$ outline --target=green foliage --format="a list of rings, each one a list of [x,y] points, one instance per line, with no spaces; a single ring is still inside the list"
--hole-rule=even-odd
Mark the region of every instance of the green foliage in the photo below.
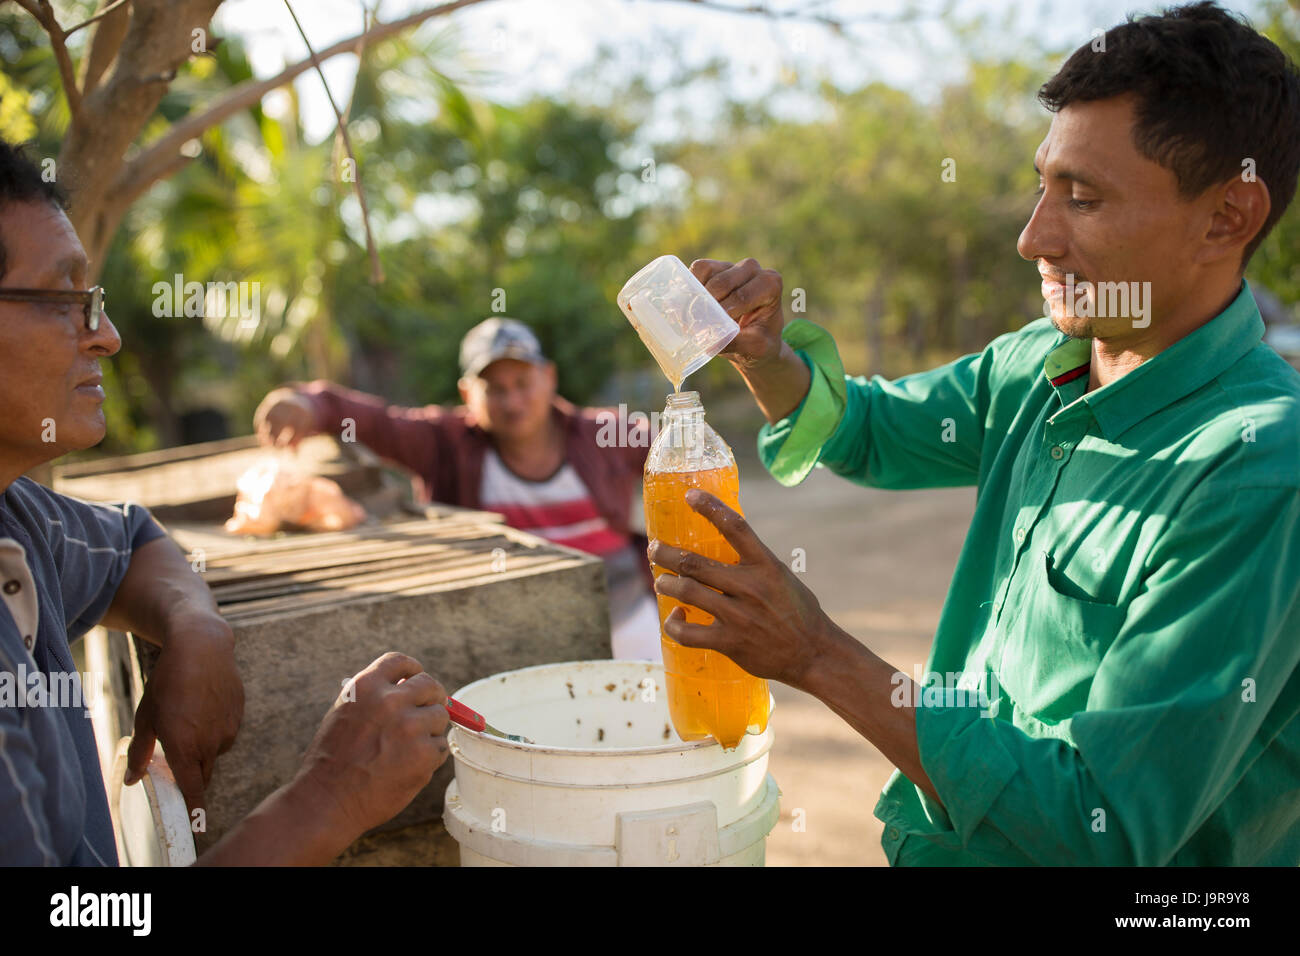
[[[834,331],[850,370],[896,375],[944,361],[1042,314],[1037,274],[1014,250],[1033,203],[1032,155],[1049,124],[1033,93],[1059,59],[1034,50],[975,55],[966,77],[929,99],[879,83],[848,91],[790,73],[781,92],[803,97],[797,113],[777,101],[729,102],[727,64],[716,61],[674,71],[667,87],[623,70],[618,51],[598,55],[587,83],[598,103],[534,99],[509,107],[469,97],[455,31],[426,29],[365,48],[345,113],[386,281],[374,286],[349,164],[337,137],[307,141],[292,86],[202,134],[198,157],[135,203],[111,249],[101,277],[125,348],[106,368],[110,436],[101,451],[121,452],[177,443],[182,413],[212,407],[226,411],[236,432],[245,431],[261,395],[281,381],[325,377],[405,403],[456,401],[458,341],[467,329],[495,311],[529,322],[558,366],[561,392],[578,403],[594,399],[613,373],[654,367],[613,301],[625,278],[656,255],[757,259],[783,273],[789,316],[799,289],[808,315]],[[41,156],[55,156],[68,116],[49,46],[29,15],[0,10],[0,135],[34,139]],[[144,144],[253,73],[239,37],[227,37],[212,56],[194,58],[170,86],[143,138]],[[184,280],[258,283],[260,320],[155,315],[156,283]],[[1293,304],[1300,299],[1300,223],[1293,209],[1256,254],[1248,276]],[[716,120],[703,132],[648,139],[665,100],[716,105]],[[1283,0],[1266,0],[1260,24],[1298,62],[1300,33]],[[711,390],[741,387],[724,363],[715,363],[692,382]],[[969,50],[987,50],[998,26],[973,24],[961,33]],[[646,379],[620,378],[619,395],[638,402]],[[658,183],[643,176],[648,156],[657,164]]]
[[[15,85],[6,74],[0,73],[0,136],[10,142],[27,142],[35,135],[36,126],[31,114],[31,93]]]
[[[1246,277],[1254,286],[1267,288],[1284,302],[1292,305],[1300,317],[1300,212],[1296,212],[1299,192],[1287,211],[1257,250],[1247,268]],[[1282,0],[1271,0],[1265,7],[1264,16],[1258,22],[1259,29],[1291,58],[1293,63],[1300,64],[1300,21]]]
[[[613,370],[611,346],[626,327],[607,295],[608,275],[626,275],[636,228],[636,217],[610,218],[603,211],[622,170],[610,156],[626,131],[606,116],[541,99],[512,108],[470,101],[442,74],[428,71],[424,54],[395,69],[391,52],[382,48],[362,66],[351,114],[354,140],[378,232],[389,236],[413,234],[383,247],[387,280],[380,290],[362,286],[347,278],[364,270],[359,244],[353,243],[332,284],[352,339],[354,377],[362,387],[379,387],[397,401],[455,401],[459,339],[466,330],[497,310],[530,323],[559,367],[561,392],[576,401],[585,401]],[[430,122],[418,117],[417,106],[433,89],[444,97],[439,115]]]
[[[688,260],[697,256],[730,259],[752,256],[783,274],[790,317],[796,289],[802,290],[808,315],[834,331],[852,365],[897,373],[935,361],[931,352],[970,349],[1041,314],[1037,275],[1015,254],[1015,241],[1033,206],[1032,153],[1048,125],[1031,105],[1041,71],[1024,64],[976,64],[967,83],[949,89],[932,105],[880,83],[847,93],[825,85],[820,92],[830,114],[797,121],[739,113],[705,142],[685,148],[676,161],[691,175],[691,201],[685,212],[670,211],[655,223],[662,229],[660,245]]]
[[[110,313],[124,340],[124,353],[114,360],[107,414],[113,426],[101,452],[136,450],[181,441],[180,415],[214,405],[228,414],[236,431],[245,430],[260,396],[285,379],[329,378],[406,402],[455,401],[459,338],[494,309],[503,290],[505,312],[530,322],[560,367],[560,388],[575,401],[586,400],[613,370],[612,343],[627,330],[607,294],[610,278],[625,275],[637,222],[603,215],[621,169],[611,157],[626,130],[605,116],[541,100],[510,108],[471,100],[438,65],[456,59],[450,35],[419,33],[366,49],[348,111],[350,131],[387,281],[373,286],[349,165],[335,140],[307,143],[292,94],[273,115],[261,103],[203,134],[199,157],[136,202],[111,248],[101,281],[110,291]],[[238,37],[225,39],[215,57],[195,58],[171,85],[145,135],[146,142],[252,72]],[[261,294],[261,320],[253,327],[245,316],[156,316],[155,303],[178,274],[184,281],[257,283]],[[24,76],[45,76],[51,57],[23,53]],[[26,89],[17,82],[3,103],[30,103]]]

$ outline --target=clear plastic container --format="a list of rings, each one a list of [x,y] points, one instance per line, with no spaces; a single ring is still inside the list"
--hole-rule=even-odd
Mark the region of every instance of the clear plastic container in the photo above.
[[[715,356],[739,333],[739,327],[715,299],[676,256],[666,255],[653,260],[629,279],[617,296],[617,302],[675,389],[679,392],[684,379]]]
[[[738,470],[730,448],[704,420],[704,411],[696,391],[670,394],[658,434],[646,460],[644,493],[647,536],[725,563],[737,564],[739,556],[714,526],[686,504],[685,495],[690,488],[703,488],[738,512]],[[770,698],[766,680],[752,676],[719,652],[682,646],[662,632],[662,623],[675,607],[682,606],[687,622],[709,625],[713,616],[664,595],[657,595],[670,718],[680,738],[688,741],[713,736],[726,750],[736,747],[746,734],[763,734],[770,716]],[[670,573],[655,567],[655,575]]]

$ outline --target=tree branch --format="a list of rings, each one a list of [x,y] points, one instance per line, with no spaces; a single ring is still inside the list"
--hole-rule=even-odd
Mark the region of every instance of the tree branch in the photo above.
[[[99,213],[104,220],[115,223],[119,221],[132,204],[125,197],[113,196],[106,199]],[[160,179],[167,179],[174,175],[193,162],[199,154],[196,150],[193,155],[187,155],[183,153],[177,153],[163,170]],[[93,260],[93,265],[102,269],[102,262]]]
[[[97,13],[81,23],[77,24],[65,31],[64,36],[69,36],[78,31],[103,18],[113,11],[129,2],[129,0],[114,0]]]
[[[124,16],[127,29],[108,65],[109,73],[89,92],[83,86],[81,118],[69,124],[57,161],[59,179],[71,196],[69,217],[93,263],[102,263],[123,210],[112,191],[128,151],[157,108],[168,86],[161,78],[171,75],[193,55],[194,30],[204,31],[222,0],[133,0],[129,6],[118,8],[94,27],[96,37]]]
[[[108,16],[95,30],[82,64],[81,88],[83,97],[91,95],[115,57],[127,32],[130,20],[130,11],[124,4],[124,0],[114,0],[91,20],[99,20]],[[84,26],[93,21],[89,20],[79,26]]]
[[[368,32],[377,21],[378,5],[383,0],[376,0],[374,9],[366,7],[364,3],[361,4],[363,13],[362,18],[363,29]],[[367,43],[367,33],[363,32],[359,37],[354,53],[360,62],[363,58]],[[345,124],[350,117],[354,103],[356,91],[355,84],[350,94],[348,103],[344,111],[344,118]]]
[[[352,161],[354,173],[352,180],[361,210],[367,250],[371,266],[371,280],[373,284],[381,284],[385,278],[371,230],[368,206],[364,192],[359,166],[348,135],[346,121],[334,98],[321,68],[319,59],[297,17],[289,0],[284,0],[285,5],[310,55],[312,63],[320,77],[326,96],[335,114],[338,133],[348,156]]]
[[[50,38],[52,48],[60,74],[71,116],[74,121],[81,116],[81,95],[76,83],[74,69],[65,42],[67,34],[60,26],[52,8],[47,0],[16,0],[20,5],[35,18]]]
[[[764,3],[752,3],[741,5],[734,5],[714,0],[666,0],[666,2],[678,2],[716,11],[747,16],[760,16],[775,20],[796,20],[815,23],[827,28],[837,35],[843,35],[847,26],[859,24],[884,25],[909,23],[921,18],[922,14],[915,10],[893,15],[871,14],[850,18],[841,18],[817,12],[810,6],[806,8],[775,9]]]
[[[309,57],[264,80],[248,80],[232,88],[217,98],[203,111],[186,117],[173,124],[168,131],[125,166],[114,186],[114,191],[126,197],[128,202],[139,196],[159,179],[182,145],[232,115],[260,101],[267,93],[288,83],[313,66],[313,59]],[[352,51],[360,41],[376,42],[435,17],[449,14],[458,9],[481,3],[486,0],[453,0],[436,6],[387,23],[377,23],[369,30],[336,43],[316,55],[316,61],[323,61],[339,54]]]
[[[245,81],[216,98],[206,109],[177,121],[158,139],[144,148],[134,159],[125,165],[114,186],[114,191],[129,201],[135,199],[161,178],[182,145],[232,115],[260,101],[267,93],[288,83],[315,65],[311,56],[266,79]],[[452,0],[387,23],[376,22],[366,31],[338,42],[315,55],[318,62],[355,49],[360,42],[377,42],[437,16],[447,15],[459,9],[480,3],[486,0]],[[716,0],[666,0],[666,2],[683,2],[730,13],[766,15],[773,18],[811,19],[837,31],[843,28],[845,22],[813,13],[774,10],[763,4],[731,6]]]

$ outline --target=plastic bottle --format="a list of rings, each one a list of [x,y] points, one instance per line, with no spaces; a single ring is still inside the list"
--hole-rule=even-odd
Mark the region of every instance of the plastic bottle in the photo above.
[[[667,544],[726,563],[737,564],[740,556],[710,522],[690,508],[684,497],[689,488],[702,488],[739,512],[737,467],[730,448],[704,420],[704,411],[697,392],[689,391],[669,395],[658,435],[646,460],[644,494],[647,535]],[[686,741],[714,737],[726,750],[736,747],[746,733],[764,733],[769,717],[769,693],[766,680],[750,675],[727,657],[715,651],[682,646],[662,632],[662,623],[676,606],[682,606],[688,622],[708,625],[714,620],[710,614],[663,595],[657,595],[670,716],[678,735]],[[655,575],[671,573],[655,566]]]

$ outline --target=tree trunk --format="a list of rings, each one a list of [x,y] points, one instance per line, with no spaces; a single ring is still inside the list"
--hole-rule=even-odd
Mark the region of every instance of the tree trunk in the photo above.
[[[886,284],[885,276],[888,265],[882,263],[875,276],[865,304],[864,313],[866,332],[867,360],[866,375],[884,374],[882,358],[883,344],[884,303]]]
[[[974,343],[978,330],[975,326],[973,311],[967,307],[967,301],[969,282],[969,256],[967,243],[964,234],[954,233],[949,243],[949,251],[952,274],[951,295],[952,306],[950,318],[951,340],[964,355],[979,347]]]
[[[96,270],[103,262],[112,238],[130,200],[114,188],[126,154],[153,113],[180,66],[190,58],[196,30],[201,30],[205,48],[212,43],[207,25],[222,0],[133,0],[131,19],[115,61],[115,67],[106,82],[87,91],[68,128],[57,163],[57,174],[71,196],[70,218]]]
[[[208,129],[260,101],[265,94],[288,83],[314,66],[312,57],[298,62],[271,78],[245,81],[222,94],[213,104],[179,120],[154,141],[129,154],[181,66],[194,55],[209,54],[219,40],[211,35],[210,21],[223,0],[133,0],[87,28],[95,30],[82,70],[82,89],[70,77],[65,82],[71,117],[56,165],[56,176],[71,198],[69,217],[91,260],[91,279],[97,278],[114,235],[129,206],[154,183],[169,177],[192,160],[182,148]],[[343,40],[316,54],[315,63],[354,49],[363,38],[369,42],[392,36],[424,21],[486,0],[452,0],[386,23],[375,23],[363,34]],[[44,23],[63,67],[68,63],[62,27]],[[111,62],[111,72],[100,82]],[[122,21],[129,8],[129,22]]]
[[[174,407],[175,380],[180,364],[170,349],[160,354],[141,353],[140,370],[149,384],[150,392],[148,403],[149,420],[156,428],[159,447],[164,449],[181,444],[182,434],[180,419]]]

